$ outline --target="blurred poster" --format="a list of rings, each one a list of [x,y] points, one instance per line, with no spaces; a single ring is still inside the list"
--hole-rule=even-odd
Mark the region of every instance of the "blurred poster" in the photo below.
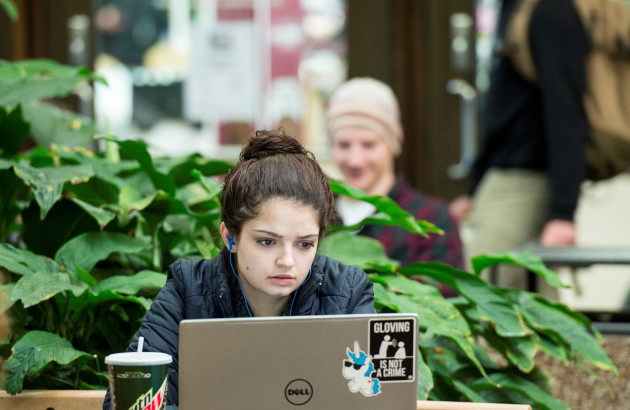
[[[255,69],[257,63],[255,33],[253,21],[241,20],[239,21],[218,21],[212,26],[197,26],[193,28],[192,43],[194,52],[191,57],[190,73],[186,82],[185,111],[189,119],[200,122],[233,121],[251,121],[255,118],[257,101],[260,97],[260,78]]]

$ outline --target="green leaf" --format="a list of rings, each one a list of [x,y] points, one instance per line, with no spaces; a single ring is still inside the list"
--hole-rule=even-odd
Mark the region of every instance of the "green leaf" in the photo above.
[[[166,281],[166,274],[145,270],[143,270],[134,275],[128,276],[112,276],[102,281],[91,290],[97,294],[103,290],[108,289],[119,294],[134,295],[138,293],[141,289],[146,288],[161,289],[164,285]]]
[[[6,243],[0,243],[0,266],[15,274],[24,275],[30,275],[39,272],[55,273],[61,270],[58,264],[50,258],[35,254],[29,250],[15,248],[13,245]]]
[[[94,206],[88,203],[77,198],[71,198],[72,201],[78,205],[90,215],[99,225],[102,230],[109,222],[115,218],[116,214],[113,212],[105,209],[101,207]]]
[[[178,163],[171,167],[170,171],[168,173],[173,179],[178,188],[196,180],[199,180],[201,176],[207,177],[225,175],[234,165],[234,163],[216,160],[206,160],[204,161],[199,158],[194,157],[184,160],[178,160]]]
[[[0,4],[4,7],[6,12],[12,21],[16,21],[18,18],[18,12],[17,8],[12,0],[0,0]]]
[[[74,349],[69,341],[51,333],[35,330],[27,333],[12,347],[12,354],[6,364],[7,376],[6,381],[3,387],[10,394],[16,394],[22,391],[22,381],[26,375],[38,375],[49,363],[54,362],[64,365],[78,360],[84,364],[88,361],[92,359],[92,355],[85,352]]]
[[[86,284],[90,287],[96,286],[97,282],[97,281],[91,274],[80,267],[77,267],[77,278]]]
[[[28,123],[24,121],[21,104],[12,110],[7,110],[0,106],[0,153],[4,156],[12,156],[18,153],[23,143],[27,140],[30,135],[30,127]]]
[[[110,139],[118,144],[121,150],[122,151],[134,159],[138,161],[141,166],[150,178],[156,190],[160,189],[167,193],[171,196],[175,196],[176,188],[174,181],[170,176],[157,171],[153,165],[153,161],[147,149],[146,144],[138,141],[128,140],[123,141]]]
[[[80,286],[72,283],[68,274],[59,272],[55,273],[38,272],[31,275],[24,276],[18,280],[13,290],[12,295],[13,300],[21,300],[25,308],[27,308],[45,300],[49,299],[58,293],[69,290],[80,294],[87,286]]]
[[[90,291],[78,296],[71,295],[68,306],[69,311],[73,312],[71,319],[76,320],[81,315],[83,310],[91,309],[97,305],[105,303],[113,307],[115,303],[128,302],[142,306],[147,311],[150,307],[153,300],[143,297],[121,295],[109,289],[102,289],[97,293]]]
[[[523,337],[499,337],[495,334],[491,332],[486,332],[484,336],[491,346],[499,352],[524,373],[530,373],[533,369],[535,365],[534,358],[539,349],[539,340],[537,335],[531,335]]]
[[[107,258],[112,252],[131,253],[136,253],[150,248],[150,245],[123,234],[104,232],[89,232],[75,237],[63,245],[56,253],[55,259],[60,265],[65,266],[69,270],[75,272],[77,265],[89,273],[96,263]]]
[[[222,188],[222,184],[220,183],[204,177],[199,170],[191,170],[192,175],[200,181],[203,187],[207,190],[210,197],[218,197]]]
[[[397,274],[392,274],[388,273],[372,277],[372,281],[378,281],[384,284],[393,292],[400,291],[412,296],[427,296],[439,299],[443,299],[443,297],[435,286],[425,284],[413,279],[410,279],[404,276]]]
[[[367,268],[374,263],[387,264],[396,266],[398,262],[388,258],[382,244],[378,241],[374,239],[345,232],[336,232],[325,237],[321,242],[318,249],[319,253],[349,265],[353,265],[363,268]],[[356,251],[361,248],[361,252]]]
[[[59,144],[69,146],[88,146],[92,143],[93,137],[97,130],[96,125],[90,118],[76,114],[72,112],[60,109],[49,104],[34,101],[24,104],[24,117],[30,123],[34,137],[41,146],[48,147],[54,144]]]
[[[455,379],[452,379],[453,385],[456,389],[464,395],[469,401],[476,402],[486,402],[483,397],[478,394],[471,388],[467,385]]]
[[[550,286],[565,288],[570,287],[562,283],[557,273],[546,267],[540,258],[530,252],[517,253],[510,251],[508,252],[489,255],[484,254],[473,257],[471,261],[473,266],[474,271],[478,276],[486,268],[499,264],[504,263],[516,264],[521,266],[543,278]]]
[[[79,85],[98,78],[94,76],[87,69],[61,65],[51,60],[40,60],[35,59],[16,62],[0,61],[0,105],[12,107],[18,104],[44,98],[62,97],[66,96],[76,89]]]
[[[150,205],[156,197],[156,192],[149,196],[143,197],[135,190],[131,186],[127,186],[121,190],[119,196],[119,203],[121,216],[126,219],[131,215],[133,211],[140,211],[144,209]]]
[[[0,314],[2,314],[8,310],[16,301],[12,297],[14,286],[15,288],[15,283],[10,283],[8,284],[0,285],[0,291],[4,292],[4,297],[0,298]],[[0,344],[6,343],[5,342],[0,339]],[[9,338],[9,335],[5,335],[5,337]],[[6,342],[8,345],[8,341]]]
[[[93,175],[92,169],[86,165],[68,165],[56,167],[52,167],[34,168],[25,164],[15,164],[13,167],[16,174],[26,185],[31,187],[35,195],[36,200],[40,207],[40,218],[43,219],[55,203],[61,196],[63,186],[66,182],[75,183],[84,182],[90,179]]]
[[[101,180],[116,187],[119,192],[129,183],[117,175],[126,171],[137,169],[138,165],[136,161],[122,161],[114,163],[98,156],[93,152],[83,147],[53,146],[52,150],[63,159],[81,164],[85,164],[91,166],[95,175]]]
[[[421,349],[427,355],[427,362],[429,366],[434,373],[442,375],[445,379],[450,380],[457,374],[466,369],[473,367],[468,358],[452,349],[458,347],[450,343],[446,343],[441,339],[426,334],[422,335],[423,339],[420,343]]]
[[[490,375],[491,379],[503,389],[507,389],[515,391],[531,399],[538,409],[547,409],[551,410],[568,409],[565,403],[560,400],[553,397],[538,386],[530,381],[512,374],[500,373]],[[478,391],[482,389],[492,388],[495,386],[489,385],[485,379],[480,380],[471,384],[472,388]]]
[[[340,181],[330,180],[331,188],[332,192],[339,195],[343,195],[353,199],[360,200],[372,204],[380,212],[366,219],[355,226],[346,228],[346,229],[355,230],[361,225],[374,223],[388,225],[395,225],[414,233],[428,238],[428,233],[444,234],[444,232],[434,225],[426,221],[417,221],[413,215],[399,207],[397,203],[387,196],[373,195],[369,195],[362,191]]]
[[[544,334],[540,334],[539,337],[540,349],[547,354],[560,360],[565,364],[569,364],[568,363],[569,352],[566,350],[570,348],[564,344],[560,339],[552,339]]]
[[[417,386],[418,398],[425,399],[428,397],[429,393],[434,387],[433,376],[431,370],[424,360],[422,354],[418,354],[417,374],[417,378],[418,384]]]
[[[588,361],[598,368],[612,371],[618,375],[618,370],[597,341],[583,324],[565,313],[566,306],[550,302],[535,294],[523,292],[520,298],[519,308],[530,326],[540,332],[561,340]]]
[[[503,294],[501,289],[484,281],[476,276],[442,263],[432,262],[415,262],[397,270],[399,273],[409,276],[425,275],[445,283],[467,299],[475,306],[481,319],[492,324],[499,335],[506,337],[524,336],[532,333],[532,330],[527,327],[519,313],[514,308],[512,304]]]

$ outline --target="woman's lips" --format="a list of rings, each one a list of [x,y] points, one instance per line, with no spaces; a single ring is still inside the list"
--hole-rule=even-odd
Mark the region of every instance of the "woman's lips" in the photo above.
[[[270,280],[276,284],[282,286],[286,286],[291,284],[294,278],[292,276],[288,275],[275,275],[277,276],[270,277]]]

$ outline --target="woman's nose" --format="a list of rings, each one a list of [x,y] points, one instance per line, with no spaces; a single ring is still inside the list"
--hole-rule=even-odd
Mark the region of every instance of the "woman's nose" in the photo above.
[[[293,255],[293,249],[288,247],[283,247],[280,254],[277,259],[277,265],[282,267],[286,267],[289,268],[294,266],[295,264],[295,259]]]

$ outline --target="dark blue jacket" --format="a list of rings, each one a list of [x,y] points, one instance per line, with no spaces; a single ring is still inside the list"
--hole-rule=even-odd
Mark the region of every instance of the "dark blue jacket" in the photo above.
[[[179,322],[185,319],[218,318],[227,318],[235,316],[232,306],[229,275],[232,275],[228,260],[228,252],[226,248],[213,259],[195,260],[180,259],[169,267],[166,284],[157,296],[144,318],[139,330],[127,350],[136,351],[139,334],[145,338],[143,350],[168,353],[174,358],[169,369],[167,397],[167,405],[178,404],[178,360]],[[375,313],[373,288],[372,283],[364,271],[354,266],[346,265],[317,253],[312,266],[310,278],[297,292],[292,314],[296,316]],[[103,404],[103,409],[111,409],[109,390]]]

